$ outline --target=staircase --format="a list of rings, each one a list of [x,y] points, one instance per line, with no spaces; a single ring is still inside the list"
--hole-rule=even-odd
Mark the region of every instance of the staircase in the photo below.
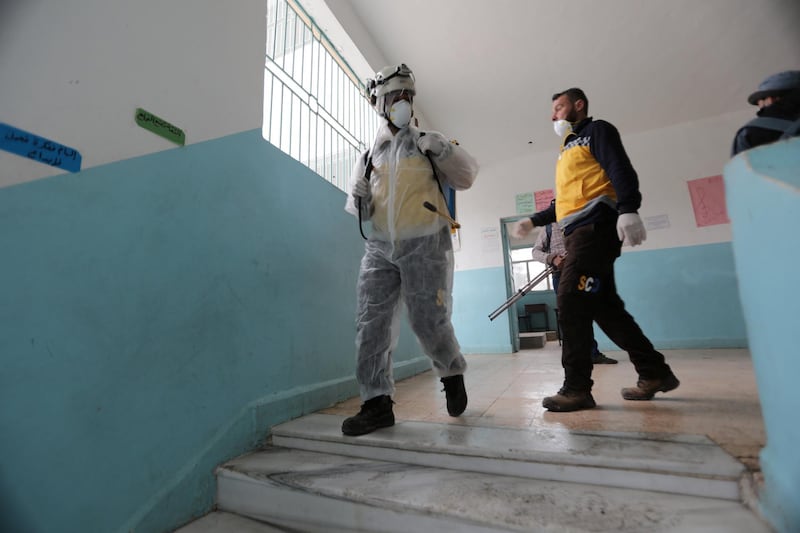
[[[741,502],[740,483],[746,468],[706,437],[533,429],[491,428],[431,422],[400,421],[393,427],[355,438],[341,435],[342,415],[312,414],[272,428],[272,443],[267,449],[234,459],[218,468],[217,511],[177,531],[183,533],[358,532],[630,532],[681,532],[767,533],[771,530]]]

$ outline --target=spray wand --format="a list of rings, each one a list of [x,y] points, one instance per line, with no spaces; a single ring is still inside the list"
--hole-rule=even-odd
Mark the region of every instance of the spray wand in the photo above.
[[[458,229],[461,227],[460,224],[448,215],[440,212],[435,206],[427,201],[422,204],[425,208],[435,213],[449,221],[453,229]]]

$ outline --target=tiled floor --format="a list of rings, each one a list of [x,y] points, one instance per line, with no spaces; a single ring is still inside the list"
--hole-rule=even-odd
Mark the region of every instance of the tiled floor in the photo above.
[[[754,375],[748,350],[741,349],[663,350],[668,363],[681,381],[681,387],[667,394],[657,394],[653,401],[635,402],[622,400],[619,392],[622,387],[635,385],[636,373],[623,352],[605,352],[609,356],[619,360],[619,365],[595,365],[593,394],[598,405],[595,409],[570,413],[553,413],[545,411],[541,405],[542,397],[555,393],[562,385],[563,373],[560,363],[560,348],[556,342],[548,342],[545,348],[504,355],[467,355],[469,368],[464,376],[470,403],[461,418],[447,416],[441,384],[431,371],[397,383],[395,414],[399,420],[440,421],[463,425],[521,427],[563,427],[568,429],[706,435],[754,471],[758,471],[758,454],[766,439]],[[353,398],[321,412],[348,415],[358,411],[360,399]]]

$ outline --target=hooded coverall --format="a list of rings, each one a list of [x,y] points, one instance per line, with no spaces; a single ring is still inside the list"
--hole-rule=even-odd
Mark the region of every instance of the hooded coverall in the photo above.
[[[440,378],[463,374],[467,366],[457,341],[451,321],[453,276],[454,265],[451,233],[448,221],[423,206],[424,202],[432,203],[441,214],[448,210],[439,184],[463,191],[473,184],[478,168],[477,162],[464,150],[435,132],[423,133],[413,127],[402,128],[394,136],[385,122],[378,132],[372,150],[359,158],[351,178],[351,184],[365,174],[368,156],[372,158],[373,168],[369,175],[370,195],[361,202],[362,219],[372,222],[372,231],[366,242],[357,284],[356,346],[357,350],[357,377],[363,402],[380,395],[393,396],[392,353],[398,341],[400,308],[405,304],[412,329]],[[417,143],[421,135],[440,136],[445,147],[442,152],[429,158],[418,149]],[[356,216],[359,208],[353,195],[349,195],[345,209]]]

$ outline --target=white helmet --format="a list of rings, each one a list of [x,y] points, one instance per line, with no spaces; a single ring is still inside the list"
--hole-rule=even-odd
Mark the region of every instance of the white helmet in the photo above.
[[[368,79],[367,84],[371,105],[375,106],[379,98],[389,93],[397,91],[405,90],[413,96],[415,95],[415,79],[413,73],[409,67],[404,63],[397,66],[389,66],[385,67],[376,73],[375,79]]]

